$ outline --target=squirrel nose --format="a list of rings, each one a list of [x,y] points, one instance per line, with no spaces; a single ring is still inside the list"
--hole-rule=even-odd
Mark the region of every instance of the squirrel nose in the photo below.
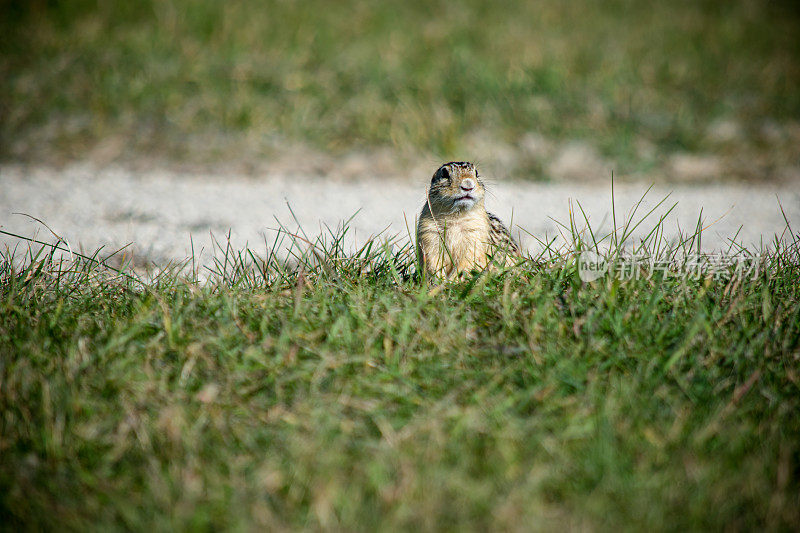
[[[464,191],[468,191],[472,190],[475,186],[475,184],[473,180],[469,178],[467,178],[462,181],[460,186]]]

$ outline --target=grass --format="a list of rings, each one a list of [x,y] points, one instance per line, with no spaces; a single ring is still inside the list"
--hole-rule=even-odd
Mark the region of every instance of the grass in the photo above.
[[[774,130],[800,121],[800,63],[795,39],[800,26],[797,11],[787,4],[771,2],[599,1],[406,2],[396,5],[349,0],[332,8],[322,3],[188,0],[125,2],[76,1],[8,2],[0,28],[0,91],[3,95],[0,137],[3,157],[40,159],[46,155],[80,159],[97,145],[179,158],[206,149],[214,157],[237,157],[246,148],[263,157],[286,139],[336,151],[385,146],[446,157],[462,156],[471,135],[506,143],[525,153],[524,137],[532,131],[559,142],[585,138],[619,162],[618,172],[655,164],[659,154],[677,151],[709,151],[732,155],[744,153],[750,162],[782,153],[781,164],[797,164],[794,140],[776,141]],[[741,125],[741,137],[716,142],[706,134],[723,120]]]
[[[417,280],[413,248],[407,241],[373,242],[345,255],[341,231],[313,243],[284,233],[263,254],[221,246],[217,261],[204,274],[190,260],[147,280],[103,266],[100,259],[62,256],[49,246],[24,254],[6,251],[0,266],[0,522],[27,529],[191,529],[478,530],[493,529],[788,530],[800,526],[800,247],[793,233],[763,257],[757,276],[671,276],[661,273],[628,280],[608,277],[584,285],[578,278],[576,251],[591,248],[613,256],[624,249],[680,263],[697,244],[697,233],[676,244],[665,244],[658,226],[640,243],[625,243],[631,221],[615,239],[578,231],[574,220],[564,226],[570,244],[549,248],[519,268],[443,285]],[[278,250],[287,246],[290,258],[279,260]]]

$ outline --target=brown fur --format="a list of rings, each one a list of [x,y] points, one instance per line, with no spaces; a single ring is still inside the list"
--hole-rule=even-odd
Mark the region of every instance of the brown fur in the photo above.
[[[520,249],[500,220],[485,209],[484,204],[485,189],[474,166],[466,162],[453,162],[444,165],[434,174],[425,204],[420,215],[417,228],[417,246],[424,267],[429,274],[451,278],[472,270],[480,270],[486,268],[490,260],[505,266],[512,266],[521,257]],[[462,187],[466,183],[474,186],[467,192]],[[471,197],[467,200],[460,198],[467,194]]]

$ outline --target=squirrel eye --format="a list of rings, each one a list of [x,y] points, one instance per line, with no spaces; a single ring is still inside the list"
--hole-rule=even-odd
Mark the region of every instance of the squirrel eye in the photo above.
[[[450,178],[449,172],[446,168],[442,167],[435,173],[431,181],[432,184],[445,179],[449,180]]]

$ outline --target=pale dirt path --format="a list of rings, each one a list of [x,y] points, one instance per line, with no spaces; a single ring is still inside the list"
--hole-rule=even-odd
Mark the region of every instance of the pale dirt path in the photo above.
[[[257,253],[264,253],[264,234],[271,238],[270,228],[276,228],[275,216],[293,230],[296,226],[287,207],[288,201],[308,235],[319,234],[322,223],[334,227],[360,210],[350,225],[358,242],[387,228],[386,235],[406,234],[404,214],[413,230],[414,217],[423,203],[427,179],[328,180],[298,176],[266,174],[261,178],[234,175],[186,174],[161,170],[140,171],[75,164],[62,169],[13,165],[0,166],[0,226],[6,231],[53,241],[52,235],[36,222],[12,212],[23,212],[41,219],[78,249],[92,252],[104,244],[108,250],[133,242],[139,256],[158,261],[186,258],[190,253],[190,234],[196,251],[212,249],[210,231],[223,240],[230,229],[233,247],[243,247],[247,242]],[[670,200],[642,225],[648,232],[666,207],[677,201],[678,205],[666,223],[667,237],[676,236],[678,224],[685,230],[694,229],[701,207],[706,224],[721,218],[703,236],[703,250],[720,249],[743,226],[737,240],[750,247],[769,242],[786,228],[779,199],[795,231],[800,230],[800,188],[788,186],[775,187],[726,184],[722,185],[660,185],[653,188],[639,210],[644,213],[671,192]],[[558,228],[552,218],[567,223],[570,199],[580,201],[594,227],[610,227],[611,198],[609,184],[544,184],[520,182],[491,183],[486,206],[508,223],[513,212],[513,223],[540,237],[556,235]],[[616,184],[617,217],[619,222],[646,190],[645,184]],[[13,246],[20,241],[0,234],[0,247]],[[534,240],[522,234],[523,246],[536,245]]]

